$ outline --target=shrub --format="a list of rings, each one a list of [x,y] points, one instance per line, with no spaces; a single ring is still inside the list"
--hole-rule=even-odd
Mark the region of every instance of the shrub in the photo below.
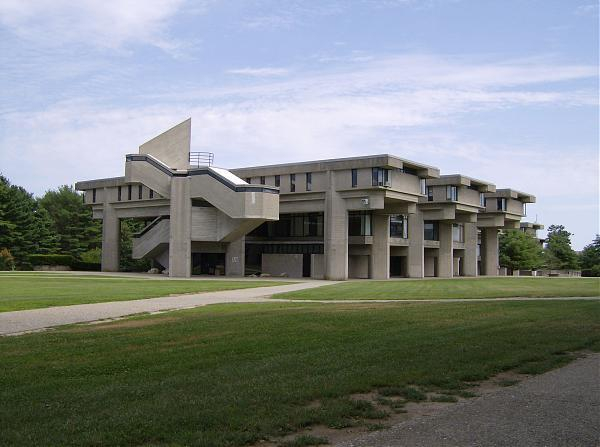
[[[101,262],[101,249],[99,248],[94,248],[82,253],[80,257],[81,261],[85,263],[98,264]]]
[[[74,260],[71,255],[57,254],[37,254],[29,256],[29,261],[33,266],[48,265],[54,266],[58,265],[71,266]]]
[[[595,265],[590,268],[586,269],[582,269],[581,274],[581,276],[586,277],[600,277],[600,265]]]
[[[10,252],[7,248],[4,248],[0,250],[0,270],[13,270],[14,268],[14,258]]]

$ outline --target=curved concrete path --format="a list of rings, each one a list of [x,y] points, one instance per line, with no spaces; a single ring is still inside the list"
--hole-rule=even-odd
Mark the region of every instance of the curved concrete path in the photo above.
[[[517,385],[477,398],[459,403],[430,416],[419,417],[399,424],[387,430],[368,434],[352,441],[338,444],[339,447],[431,447],[481,446],[532,447],[549,447],[553,446],[586,447],[600,446],[600,354],[596,353],[575,361],[565,367],[528,379]]]
[[[302,290],[337,283],[332,281],[318,281],[314,280],[278,286],[262,287],[203,293],[134,300],[51,307],[47,308],[0,313],[0,335],[16,335],[62,325],[117,318],[135,314],[156,312],[197,307],[210,304],[225,303],[242,303],[267,301],[270,296],[279,293]]]

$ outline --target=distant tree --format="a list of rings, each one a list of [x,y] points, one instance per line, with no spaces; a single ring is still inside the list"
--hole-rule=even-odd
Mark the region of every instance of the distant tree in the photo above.
[[[546,265],[551,269],[575,269],[579,268],[579,262],[577,254],[571,247],[570,237],[572,233],[568,232],[563,225],[551,225],[548,230],[548,233],[546,241],[546,247],[544,252]]]
[[[69,186],[65,185],[55,190],[47,191],[39,201],[40,206],[49,214],[53,224],[53,230],[57,235],[59,248],[62,253],[78,257],[83,253],[91,249],[98,248],[101,244],[101,225],[100,221],[92,219],[92,210],[83,204],[82,196]]]
[[[150,261],[146,259],[133,259],[132,256],[133,236],[145,227],[145,222],[134,219],[121,219],[120,224],[121,231],[120,236],[120,271],[147,271],[150,267]]]
[[[596,236],[592,243],[585,246],[580,255],[580,262],[582,270],[582,274],[584,274],[587,276],[593,276],[597,277],[600,276],[600,235],[596,235]]]
[[[500,235],[499,244],[499,260],[501,266],[514,270],[534,270],[540,268],[543,264],[543,252],[537,239],[531,235],[517,230],[508,230]]]

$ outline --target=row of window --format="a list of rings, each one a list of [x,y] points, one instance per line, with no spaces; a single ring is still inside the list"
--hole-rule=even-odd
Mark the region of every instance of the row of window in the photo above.
[[[323,237],[324,220],[323,213],[305,213],[303,214],[281,214],[278,221],[265,222],[258,227],[249,234],[250,236],[275,238],[280,237]]]
[[[308,171],[305,175],[305,183],[306,191],[312,191],[312,173]],[[289,174],[290,182],[290,192],[296,192],[296,174]],[[280,187],[281,183],[281,175],[275,175],[275,187]],[[259,181],[261,185],[266,185],[266,180],[265,176],[260,176]],[[250,184],[251,182],[251,177],[246,178],[246,182]]]
[[[133,185],[127,185],[127,200],[132,200],[133,190]],[[138,185],[137,192],[138,192],[137,196],[140,201],[143,197],[143,185]],[[92,192],[92,203],[96,203],[97,199],[97,189],[93,187]],[[122,201],[122,186],[118,186],[117,191],[117,197],[118,201]],[[154,198],[154,192],[151,188],[149,191],[149,198],[152,199]]]

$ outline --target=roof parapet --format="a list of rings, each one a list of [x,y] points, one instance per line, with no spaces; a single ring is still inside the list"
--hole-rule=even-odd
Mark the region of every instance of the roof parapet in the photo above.
[[[427,184],[431,186],[443,186],[448,185],[472,187],[477,188],[479,192],[488,193],[492,193],[496,191],[496,186],[492,183],[476,179],[459,174],[451,174],[449,175],[442,175],[436,179],[431,179],[427,181]]]
[[[498,189],[492,193],[486,193],[486,197],[495,198],[508,198],[518,200],[524,203],[536,203],[536,198],[534,195],[527,193],[508,188],[503,189]]]

